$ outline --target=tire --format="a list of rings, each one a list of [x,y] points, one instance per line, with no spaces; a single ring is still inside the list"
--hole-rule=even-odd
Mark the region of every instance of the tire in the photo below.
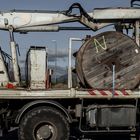
[[[69,126],[68,122],[66,118],[61,112],[54,108],[50,107],[39,107],[37,108],[36,108],[27,113],[22,119],[19,126],[19,130],[18,134],[19,140],[69,140],[69,132],[70,134]]]

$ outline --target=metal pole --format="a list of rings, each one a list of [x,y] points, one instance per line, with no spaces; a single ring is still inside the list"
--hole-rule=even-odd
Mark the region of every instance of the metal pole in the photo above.
[[[16,48],[16,44],[14,40],[14,36],[12,28],[9,28],[10,40],[11,53],[12,59],[12,64],[14,77],[14,81],[18,84],[20,84],[20,76],[19,71],[18,60]]]
[[[53,43],[54,41],[54,46],[55,48],[54,47],[55,51],[55,85],[57,82],[57,44],[56,40],[52,40]]]
[[[68,57],[69,55],[68,60],[68,88],[72,88],[72,68],[71,70],[72,66],[72,60],[71,62],[72,58],[72,42],[75,41],[82,41],[82,39],[78,38],[69,38],[69,44],[68,55],[69,53]]]
[[[138,46],[140,45],[140,40],[139,42],[140,36],[139,30],[140,22],[137,20],[135,23],[135,40]]]
[[[112,75],[113,79],[112,88],[112,93],[114,97],[115,93],[115,65],[113,63],[112,67],[113,65],[113,77]]]

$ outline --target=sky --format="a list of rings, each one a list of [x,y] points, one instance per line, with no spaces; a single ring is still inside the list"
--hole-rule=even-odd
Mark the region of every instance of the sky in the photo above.
[[[102,31],[97,32],[89,31],[67,31],[38,33],[37,32],[25,34],[20,34],[16,33],[15,35],[15,39],[16,41],[19,45],[21,55],[19,58],[20,62],[25,60],[26,53],[29,48],[29,46],[46,46],[48,47],[51,54],[54,54],[55,46],[54,42],[51,40],[56,40],[57,46],[57,53],[59,54],[63,54],[64,57],[61,57],[61,59],[57,59],[58,62],[57,62],[59,66],[63,66],[66,67],[67,63],[68,63],[66,57],[65,59],[65,54],[67,54],[68,44],[69,39],[70,37],[83,38],[87,35],[95,35],[103,31],[101,30]],[[80,3],[87,12],[91,12],[94,8],[115,7],[129,7],[130,5],[130,0],[0,0],[0,11],[8,11],[13,9],[32,10],[51,10],[55,11],[60,10],[60,11],[67,10],[70,6],[72,3],[76,2]],[[0,31],[0,45],[4,51],[5,51],[10,54],[9,43],[9,33],[4,31]],[[80,46],[82,44],[77,43],[74,43],[73,50],[77,50]],[[71,26],[74,26],[73,22],[72,23],[67,25]],[[105,29],[102,30],[107,30],[112,30],[109,28]],[[75,24],[76,26],[80,24]]]

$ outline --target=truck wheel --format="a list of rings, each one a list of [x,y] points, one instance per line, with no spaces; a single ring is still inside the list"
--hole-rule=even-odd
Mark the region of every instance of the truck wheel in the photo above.
[[[39,107],[37,108],[36,108],[27,113],[22,119],[20,123],[19,130],[19,139],[22,140],[68,140],[69,138],[69,125],[67,119],[59,111],[54,108],[50,107]]]

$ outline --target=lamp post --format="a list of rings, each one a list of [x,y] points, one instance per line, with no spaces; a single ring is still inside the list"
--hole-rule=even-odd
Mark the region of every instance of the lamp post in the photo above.
[[[55,48],[54,47],[55,53],[55,85],[57,82],[57,44],[56,40],[52,40],[53,44],[54,42],[54,46]]]

